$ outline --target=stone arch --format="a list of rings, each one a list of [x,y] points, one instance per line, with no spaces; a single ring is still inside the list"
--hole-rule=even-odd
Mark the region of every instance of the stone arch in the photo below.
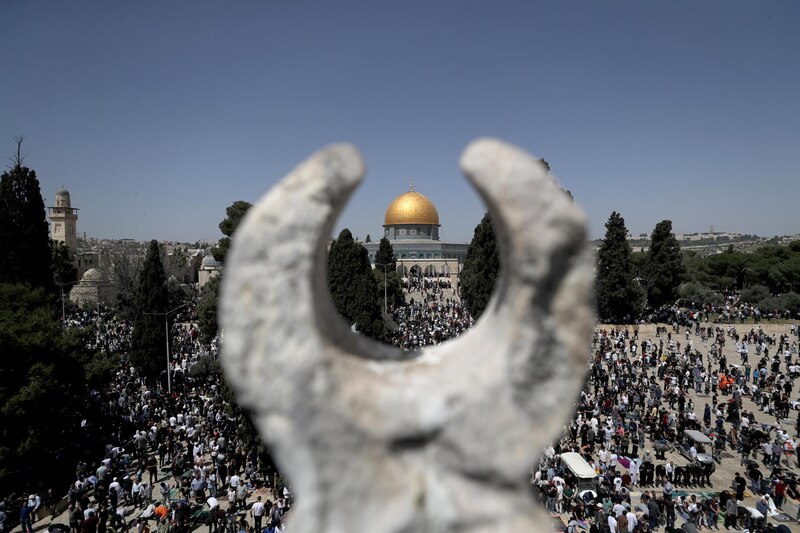
[[[441,266],[439,274],[444,276],[448,276],[451,274],[451,270],[450,266],[446,263]]]
[[[432,276],[437,274],[436,269],[434,265],[428,264],[424,269],[424,274],[427,276]]]
[[[409,271],[410,274],[414,276],[421,276],[423,271],[419,264],[416,264],[412,265]]]

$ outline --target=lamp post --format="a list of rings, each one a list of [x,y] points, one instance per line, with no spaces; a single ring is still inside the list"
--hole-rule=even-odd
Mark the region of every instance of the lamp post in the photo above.
[[[64,294],[63,287],[73,285],[79,282],[80,280],[75,281],[66,283],[58,283],[60,290],[60,294],[62,306],[62,325],[65,325],[66,321],[65,308]]]
[[[392,265],[389,263],[375,263],[375,267],[376,266],[382,267],[384,274],[384,314],[388,314],[387,307],[387,278],[386,267]]]
[[[178,310],[189,305],[189,303],[185,303],[167,312],[162,312],[142,313],[146,315],[164,316],[165,324],[165,335],[166,351],[167,373],[168,394],[171,394],[171,380],[170,361],[169,338],[169,332],[168,319],[169,315]]]

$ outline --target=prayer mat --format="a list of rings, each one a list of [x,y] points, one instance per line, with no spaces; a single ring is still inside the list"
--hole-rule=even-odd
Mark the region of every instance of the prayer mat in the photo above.
[[[783,513],[779,513],[777,514],[769,517],[771,518],[778,522],[793,522],[796,520],[794,519],[788,515]]]

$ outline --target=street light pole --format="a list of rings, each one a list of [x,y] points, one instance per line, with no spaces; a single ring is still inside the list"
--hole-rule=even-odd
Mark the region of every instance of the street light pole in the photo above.
[[[386,266],[391,266],[391,264],[381,263],[375,263],[375,266],[381,266],[384,272],[384,314],[388,314],[387,307],[387,279]]]
[[[189,303],[185,303],[169,311],[162,313],[157,312],[149,313],[144,313],[142,314],[156,316],[163,315],[165,323],[165,336],[166,352],[167,374],[168,394],[171,394],[171,377],[170,360],[169,337],[169,332],[168,319],[169,315],[178,310],[189,305]]]
[[[62,325],[65,325],[66,321],[65,308],[64,294],[63,287],[75,284],[81,280],[77,280],[72,282],[66,283],[58,283],[60,289],[60,293],[62,308]]]

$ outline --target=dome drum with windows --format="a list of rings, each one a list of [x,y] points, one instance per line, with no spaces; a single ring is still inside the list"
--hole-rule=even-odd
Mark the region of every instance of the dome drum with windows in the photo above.
[[[428,198],[412,189],[394,199],[388,207],[385,215],[384,226],[384,235],[391,241],[409,239],[420,239],[439,240],[439,216],[435,206]]]

